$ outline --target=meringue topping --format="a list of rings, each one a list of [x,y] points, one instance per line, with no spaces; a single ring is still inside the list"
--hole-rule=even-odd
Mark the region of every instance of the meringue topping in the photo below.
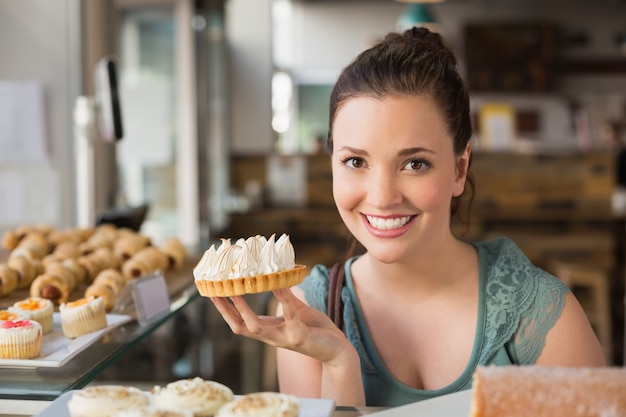
[[[277,241],[274,234],[269,238],[259,235],[250,237],[246,239],[240,238],[232,245],[230,239],[223,239],[217,248],[214,244],[206,250],[201,259],[194,269],[193,273],[195,280],[222,280],[248,277],[291,269],[295,266],[295,252],[288,235],[282,234]]]

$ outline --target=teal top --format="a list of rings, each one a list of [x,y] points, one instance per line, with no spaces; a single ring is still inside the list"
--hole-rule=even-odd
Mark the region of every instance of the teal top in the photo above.
[[[489,241],[473,243],[479,254],[479,307],[475,339],[471,357],[463,373],[448,386],[435,390],[421,390],[405,385],[394,378],[387,370],[377,353],[366,325],[360,305],[355,293],[349,267],[356,257],[349,260],[345,267],[345,286],[341,292],[344,305],[344,322],[346,335],[359,354],[360,358],[367,405],[388,407],[401,405],[471,388],[473,372],[478,365],[506,365],[515,364],[526,365],[535,363],[543,348],[546,336],[560,315],[563,308],[565,295],[569,290],[559,279],[532,264],[512,240],[505,238],[497,238]],[[308,304],[322,311],[327,312],[328,268],[317,264],[301,285]]]

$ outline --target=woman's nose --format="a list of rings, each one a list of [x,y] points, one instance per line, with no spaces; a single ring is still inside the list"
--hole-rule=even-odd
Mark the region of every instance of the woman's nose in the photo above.
[[[382,209],[399,204],[402,200],[402,194],[399,186],[398,179],[393,173],[383,172],[375,172],[371,177],[368,185],[367,196],[368,203],[377,208]]]

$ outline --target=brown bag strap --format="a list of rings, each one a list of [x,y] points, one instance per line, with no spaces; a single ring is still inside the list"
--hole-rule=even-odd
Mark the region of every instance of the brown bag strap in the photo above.
[[[329,271],[328,311],[328,315],[333,321],[338,328],[343,330],[343,304],[341,296],[342,289],[344,285],[345,265],[344,261],[333,265]]]

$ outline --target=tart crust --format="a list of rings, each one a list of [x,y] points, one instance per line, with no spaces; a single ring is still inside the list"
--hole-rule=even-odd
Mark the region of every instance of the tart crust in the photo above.
[[[291,269],[268,274],[239,278],[235,278],[223,280],[195,280],[196,286],[200,294],[205,297],[224,297],[265,292],[297,285],[305,278],[306,265],[296,265]]]

